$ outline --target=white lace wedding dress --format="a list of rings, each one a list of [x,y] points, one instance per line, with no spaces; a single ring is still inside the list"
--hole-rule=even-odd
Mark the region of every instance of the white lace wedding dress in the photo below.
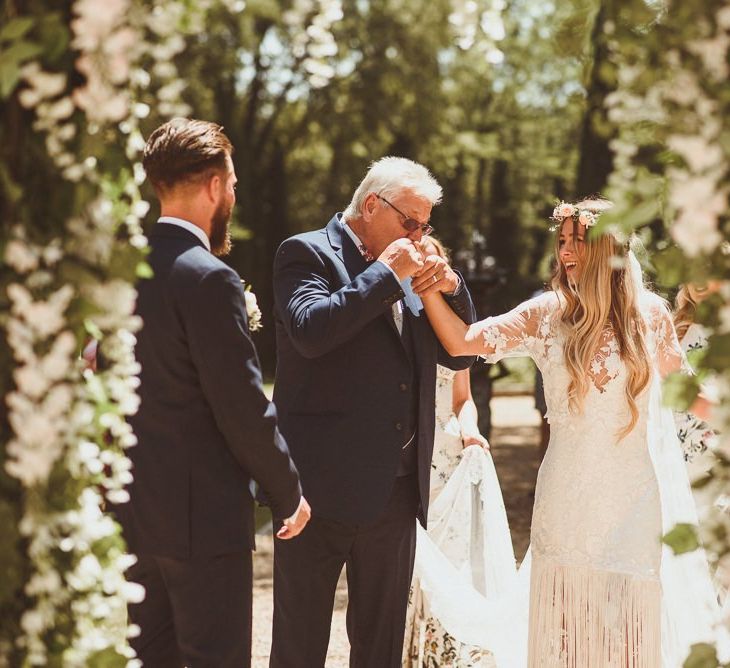
[[[531,533],[531,551],[520,570],[520,585],[501,598],[484,597],[469,588],[460,575],[441,561],[441,581],[422,577],[422,586],[433,610],[452,635],[494,650],[500,668],[679,668],[693,642],[712,641],[717,607],[704,554],[700,550],[675,558],[659,539],[678,522],[697,522],[672,416],[660,404],[660,377],[681,367],[683,358],[668,311],[659,299],[646,292],[644,303],[654,375],[651,388],[638,397],[639,421],[623,440],[616,435],[630,420],[625,394],[626,372],[613,331],[606,330],[590,370],[590,384],[581,414],[571,413],[568,403],[569,374],[564,363],[558,294],[550,292],[528,301],[507,314],[487,319],[481,323],[486,358],[491,363],[508,356],[531,356],[543,374],[551,433],[549,447],[538,475]],[[417,557],[416,572],[432,570],[439,556],[433,552]]]

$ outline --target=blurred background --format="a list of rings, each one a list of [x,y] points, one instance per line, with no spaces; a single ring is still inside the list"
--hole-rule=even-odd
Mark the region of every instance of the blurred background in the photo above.
[[[332,39],[318,45],[323,61],[313,79],[309,50],[296,51],[300,35],[289,31],[286,14],[276,2],[249,3],[246,13],[234,18],[225,10],[211,13],[204,33],[193,37],[177,61],[179,73],[187,85],[182,95],[193,115],[222,122],[236,149],[234,160],[239,180],[235,216],[236,244],[229,261],[253,287],[263,308],[265,329],[256,339],[267,375],[273,372],[274,356],[271,322],[271,266],[276,247],[288,235],[324,226],[336,211],[343,211],[371,161],[385,155],[401,155],[426,164],[444,187],[444,201],[431,216],[438,236],[450,248],[479,301],[481,316],[507,308],[538,289],[546,276],[545,252],[549,244],[548,218],[556,198],[569,197],[577,190],[591,191],[604,185],[610,166],[592,183],[575,181],[581,151],[596,151],[586,111],[596,50],[589,45],[597,4],[522,0],[512,2],[483,21],[479,12],[473,34],[460,36],[453,3],[447,0],[343,2],[341,19],[330,26]],[[149,130],[159,122],[152,113],[142,127]]]
[[[225,2],[212,5],[200,30],[151,43],[151,54],[140,59],[159,94],[138,123],[143,137],[171,115],[181,113],[221,123],[235,146],[234,161],[239,180],[234,222],[235,248],[227,260],[256,291],[264,316],[264,330],[256,337],[266,375],[271,376],[275,362],[271,312],[271,266],[276,247],[288,235],[324,226],[335,212],[343,210],[371,161],[385,155],[401,155],[427,164],[444,188],[444,203],[434,210],[432,222],[474,291],[481,315],[503,310],[539,289],[548,273],[545,257],[551,242],[547,219],[556,200],[603,189],[612,164],[596,113],[607,84],[593,72],[610,67],[593,35],[601,32],[599,0],[519,0],[461,4],[452,0],[346,0],[342,3],[285,3],[256,0],[238,12]],[[73,196],[63,188],[49,192],[49,180],[33,153],[43,148],[42,138],[30,128],[19,101],[10,99],[3,104],[1,183],[39,184],[45,196],[23,203],[39,227],[50,226],[60,198]],[[44,30],[58,30],[58,58],[64,58],[62,31],[72,4],[47,15]],[[102,131],[84,139],[88,154],[101,153],[103,143],[116,140]],[[4,198],[0,218],[6,226],[18,215],[12,198]],[[145,187],[143,193],[152,203],[145,225],[156,220],[154,197]]]

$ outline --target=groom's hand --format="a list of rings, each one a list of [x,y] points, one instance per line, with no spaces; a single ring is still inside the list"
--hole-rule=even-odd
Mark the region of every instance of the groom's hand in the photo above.
[[[400,238],[389,244],[377,259],[392,269],[400,280],[410,277],[420,270],[423,266],[423,255],[419,247],[412,240],[405,238]]]
[[[286,540],[297,536],[304,528],[311,517],[311,509],[306,499],[302,496],[298,509],[293,516],[283,521],[283,525],[276,534],[278,538]]]
[[[459,286],[460,279],[456,273],[443,258],[438,255],[433,254],[426,257],[423,266],[420,271],[415,274],[412,281],[412,289],[417,295],[422,296],[438,292],[449,294],[453,294]]]

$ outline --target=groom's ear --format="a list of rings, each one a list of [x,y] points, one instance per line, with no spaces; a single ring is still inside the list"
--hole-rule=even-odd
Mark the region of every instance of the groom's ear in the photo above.
[[[222,195],[223,185],[223,180],[220,174],[213,171],[205,183],[205,193],[207,198],[212,205],[217,205]]]

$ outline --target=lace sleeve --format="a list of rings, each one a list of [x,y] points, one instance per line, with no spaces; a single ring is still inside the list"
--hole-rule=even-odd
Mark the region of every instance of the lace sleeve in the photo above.
[[[549,315],[557,304],[557,296],[553,293],[546,293],[521,304],[508,313],[488,318],[472,326],[478,328],[484,344],[484,352],[482,356],[487,362],[494,363],[506,357],[530,356],[534,359],[545,346],[545,342],[549,333]]]
[[[650,325],[654,335],[656,350],[655,349],[656,361],[660,374],[663,378],[673,372],[682,371],[689,374],[693,373],[679,342],[670,312],[665,304],[657,300],[652,309],[652,315],[650,321]]]

